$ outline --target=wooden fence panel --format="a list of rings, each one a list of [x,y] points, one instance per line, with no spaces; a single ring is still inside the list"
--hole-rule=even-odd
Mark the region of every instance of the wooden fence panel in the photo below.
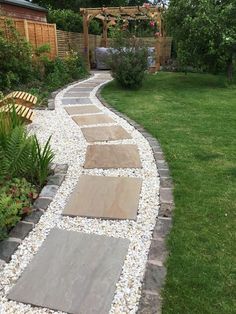
[[[50,45],[50,50],[49,57],[52,59],[56,57],[57,55],[57,43],[56,28],[54,24],[50,24],[37,22],[33,21],[18,19],[11,19],[17,31],[23,36],[31,43],[34,48],[37,48],[43,45],[48,44]],[[9,34],[8,27],[6,22],[6,18],[2,17],[0,17],[0,28],[6,36],[8,39],[8,32]]]

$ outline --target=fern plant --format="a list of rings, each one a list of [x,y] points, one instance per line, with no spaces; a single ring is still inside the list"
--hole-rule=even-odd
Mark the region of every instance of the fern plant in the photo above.
[[[26,178],[36,185],[40,187],[44,184],[49,173],[49,166],[54,157],[53,153],[50,146],[50,137],[43,149],[42,147],[41,147],[36,136],[28,136],[25,127],[22,122],[18,117],[14,109],[10,114],[0,113],[0,179],[7,177],[11,178],[14,177],[22,177]]]
[[[31,169],[34,171],[31,171],[31,180],[37,184],[41,187],[45,182],[49,174],[50,168],[50,164],[53,160],[54,156],[54,154],[50,146],[50,143],[51,137],[49,138],[44,147],[44,148],[40,145],[38,140],[36,136],[33,137],[33,138],[31,150],[31,162],[33,163]]]

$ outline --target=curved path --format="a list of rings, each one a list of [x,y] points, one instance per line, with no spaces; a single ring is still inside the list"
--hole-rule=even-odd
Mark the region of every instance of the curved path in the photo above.
[[[112,79],[108,72],[96,72],[91,78],[70,86],[59,93],[55,100],[55,111],[37,111],[35,121],[30,128],[44,144],[48,137],[53,134],[51,144],[56,155],[55,162],[70,164],[66,179],[58,191],[54,200],[35,228],[22,243],[10,262],[1,273],[3,280],[3,288],[0,296],[4,313],[53,313],[60,310],[69,313],[96,313],[100,314],[111,313],[137,313],[146,263],[159,208],[159,177],[151,147],[143,135],[126,121],[102,105],[96,95],[101,86]]]

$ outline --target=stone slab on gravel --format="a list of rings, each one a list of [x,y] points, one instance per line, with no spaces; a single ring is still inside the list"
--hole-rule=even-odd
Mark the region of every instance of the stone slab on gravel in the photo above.
[[[120,126],[103,126],[99,127],[95,127],[85,128],[80,129],[82,130],[83,134],[88,142],[108,141],[120,140],[127,139],[131,139],[132,137],[125,129]]]
[[[132,145],[91,145],[87,147],[86,158],[84,166],[85,169],[100,168],[104,169],[113,168],[141,168],[141,163],[139,155],[138,148],[136,145]]]
[[[92,92],[93,90],[92,86],[91,88],[87,87],[74,87],[70,89],[70,92]]]
[[[63,215],[93,217],[97,218],[118,219],[136,219],[142,182],[142,180],[138,178],[114,177],[90,176],[82,176],[70,197],[68,202],[63,212]]]
[[[129,243],[128,239],[120,239],[57,229],[53,229],[34,258],[10,292],[8,298],[12,300],[73,314],[104,314],[109,313],[116,287],[116,284],[119,279],[128,249]]]
[[[45,198],[49,198],[53,199],[56,194],[59,187],[57,186],[59,185],[46,185],[42,190],[40,194],[40,197]]]
[[[82,104],[80,105],[88,104],[92,104],[92,101],[88,98],[65,98],[62,100],[62,104],[65,105],[73,105]]]
[[[73,120],[80,126],[89,125],[103,124],[108,123],[113,123],[115,122],[112,118],[107,115],[103,114],[97,114],[97,115],[79,116],[73,116]]]
[[[78,91],[71,92],[73,91],[67,91],[69,92],[65,93],[65,97],[83,97],[87,98],[91,95],[89,93],[77,92]]]
[[[65,108],[65,109],[69,115],[85,114],[98,113],[102,111],[96,106],[92,105],[87,105],[89,106],[77,106],[69,107]]]

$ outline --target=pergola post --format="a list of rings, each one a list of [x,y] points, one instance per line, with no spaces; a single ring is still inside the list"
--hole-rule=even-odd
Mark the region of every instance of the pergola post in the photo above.
[[[89,19],[88,14],[86,11],[83,15],[83,27],[84,45],[84,54],[85,60],[87,67],[88,70],[90,70],[90,64],[89,47]]]
[[[108,25],[106,17],[103,21],[103,32],[102,41],[102,45],[103,47],[107,47],[108,43]]]

